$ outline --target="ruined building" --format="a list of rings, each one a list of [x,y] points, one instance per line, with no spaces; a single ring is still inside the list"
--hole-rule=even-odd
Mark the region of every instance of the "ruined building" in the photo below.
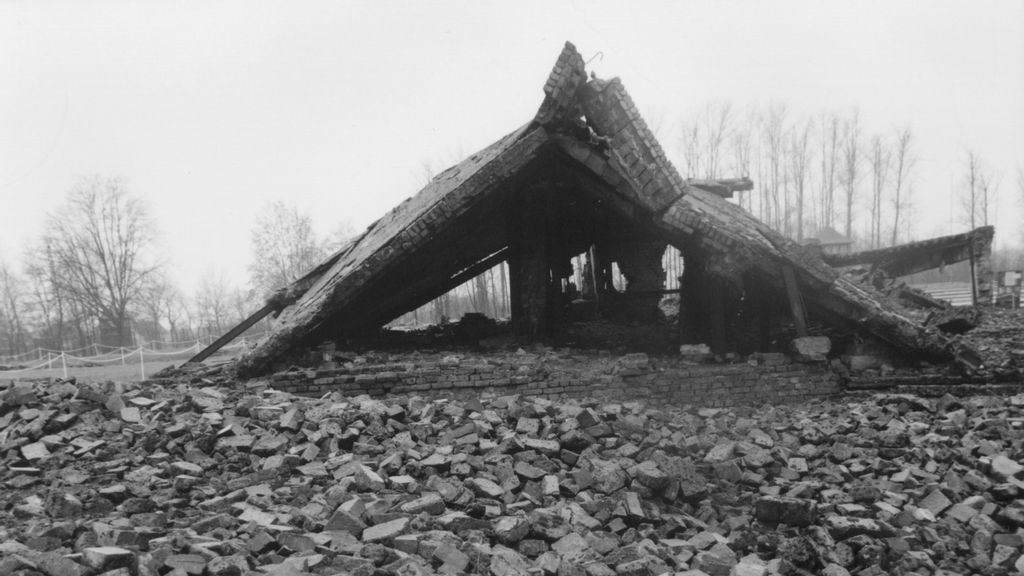
[[[600,315],[628,319],[631,323],[655,321],[665,286],[662,256],[670,244],[681,252],[686,267],[680,282],[677,343],[708,343],[715,353],[764,350],[774,325],[786,321],[796,336],[807,334],[809,324],[869,336],[905,353],[931,360],[976,363],[973,355],[934,329],[912,319],[874,289],[851,281],[823,260],[819,249],[798,246],[726,199],[736,190],[749,189],[749,180],[688,181],[681,178],[646,125],[619,79],[588,78],[581,55],[567,42],[543,88],[544,98],[536,115],[525,124],[442,173],[303,278],[279,294],[264,310],[281,312],[272,334],[237,361],[241,375],[267,374],[293,350],[327,341],[344,341],[374,331],[405,312],[419,307],[504,260],[509,264],[512,327],[519,340],[544,340],[558,335],[573,318],[564,303],[582,295]],[[570,259],[585,253],[588,264],[584,286],[570,285]],[[628,281],[625,290],[615,290],[610,281],[613,263]]]

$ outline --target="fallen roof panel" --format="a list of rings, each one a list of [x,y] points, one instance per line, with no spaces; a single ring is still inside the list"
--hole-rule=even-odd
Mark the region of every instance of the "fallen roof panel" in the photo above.
[[[857,265],[871,265],[895,277],[908,275],[970,259],[972,253],[990,252],[994,234],[994,226],[985,226],[963,233],[906,243],[891,247],[843,254],[823,255],[824,261],[835,267],[841,267]]]

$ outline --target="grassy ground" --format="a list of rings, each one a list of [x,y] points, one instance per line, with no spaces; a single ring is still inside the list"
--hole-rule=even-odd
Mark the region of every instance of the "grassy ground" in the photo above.
[[[182,365],[193,353],[187,352],[179,355],[163,356],[150,360],[146,358],[144,365],[140,365],[138,356],[128,358],[123,366],[117,361],[101,364],[91,364],[75,361],[67,361],[67,376],[77,378],[80,382],[125,381],[136,381],[143,380],[170,365]],[[26,380],[44,378],[64,378],[64,370],[59,359],[55,360],[52,368],[43,368],[27,371],[0,371],[0,381],[15,380]],[[218,363],[232,358],[234,354],[217,354],[210,358],[206,363]]]

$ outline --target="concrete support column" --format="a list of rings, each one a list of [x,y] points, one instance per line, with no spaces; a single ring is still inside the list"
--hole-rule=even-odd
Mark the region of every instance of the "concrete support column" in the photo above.
[[[705,302],[708,306],[707,312],[710,318],[710,348],[714,354],[724,354],[729,351],[728,332],[726,317],[726,287],[720,282],[710,277],[705,277],[704,288],[706,296]]]
[[[510,215],[509,232],[509,244],[510,298],[513,329],[518,338],[529,341],[543,339],[550,334],[552,314],[551,247],[551,212],[546,189],[531,188],[520,192],[514,201]]]
[[[628,316],[642,322],[654,322],[661,316],[658,306],[662,296],[661,292],[665,287],[665,272],[662,260],[667,244],[660,241],[639,241],[627,243],[619,247],[617,260],[620,269],[627,281],[625,311]]]
[[[972,267],[972,275],[976,290],[977,302],[986,304],[992,301],[993,286],[993,279],[994,273],[992,268],[991,247],[990,241],[985,243],[977,242],[972,247],[970,262]]]
[[[703,265],[699,260],[692,249],[683,250],[684,266],[684,272],[682,276],[679,309],[679,338],[681,344],[689,344],[706,343],[709,335],[708,324],[707,305],[706,301],[707,295],[704,288],[706,275]]]

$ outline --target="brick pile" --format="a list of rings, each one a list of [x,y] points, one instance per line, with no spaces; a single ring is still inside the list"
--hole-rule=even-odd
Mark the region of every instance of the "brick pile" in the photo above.
[[[270,378],[274,387],[298,394],[315,396],[338,391],[350,396],[418,393],[425,395],[467,398],[483,395],[526,394],[550,398],[571,397],[600,397],[620,399],[641,399],[718,406],[804,400],[839,393],[839,378],[822,363],[795,363],[780,354],[755,355],[747,362],[728,364],[695,364],[676,359],[655,358],[639,353],[615,357],[605,354],[576,351],[559,353],[550,351],[535,353],[472,355],[448,354],[397,354],[355,357],[336,366],[304,370],[296,369],[275,374]]]

